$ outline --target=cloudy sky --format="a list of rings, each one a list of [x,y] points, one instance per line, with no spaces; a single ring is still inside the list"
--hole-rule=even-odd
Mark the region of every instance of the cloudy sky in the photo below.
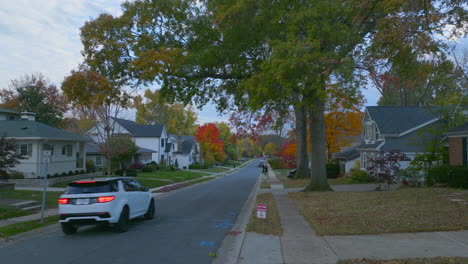
[[[36,72],[41,72],[54,83],[59,86],[65,76],[81,62],[80,52],[82,48],[79,36],[79,29],[86,21],[96,17],[104,11],[114,15],[120,15],[120,0],[7,0],[0,0],[0,57],[2,62],[0,66],[0,88],[7,88],[11,79],[15,79],[25,74]],[[219,118],[213,106],[208,106],[199,113],[199,123],[226,119],[226,115]],[[379,96],[375,89],[363,90],[369,105],[375,105]],[[134,119],[134,112],[128,112],[124,118]],[[465,38],[462,42],[463,46],[468,47],[468,42]]]

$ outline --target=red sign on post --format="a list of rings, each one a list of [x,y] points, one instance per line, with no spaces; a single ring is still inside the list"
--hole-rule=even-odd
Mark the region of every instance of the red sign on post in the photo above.
[[[265,204],[257,204],[257,217],[260,218],[266,218],[266,213],[267,205]]]

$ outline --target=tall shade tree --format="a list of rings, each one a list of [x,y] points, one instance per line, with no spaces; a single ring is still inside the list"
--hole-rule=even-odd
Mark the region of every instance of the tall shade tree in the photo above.
[[[154,92],[148,89],[145,92],[143,97],[139,96],[135,97],[133,106],[135,107],[136,111],[136,122],[140,124],[146,124],[150,125],[159,124],[168,124],[170,115],[169,112],[169,106],[165,99],[161,95],[159,90],[155,90]]]
[[[32,73],[11,81],[10,87],[0,91],[0,106],[14,110],[28,112],[36,113],[36,120],[54,127],[61,127],[64,125],[63,120],[63,116],[68,110],[67,100],[65,100],[65,96],[59,91],[55,85],[50,83],[51,82],[40,73]]]
[[[118,17],[103,15],[85,25],[82,30],[85,57],[89,64],[99,63],[111,53],[109,60],[119,63],[111,69],[119,70],[119,75],[143,83],[161,82],[162,92],[183,101],[202,105],[212,100],[224,111],[232,101],[238,106],[247,106],[259,111],[264,105],[278,106],[285,104],[294,106],[296,114],[302,112],[297,129],[305,133],[299,137],[301,147],[305,142],[305,134],[310,133],[311,182],[306,190],[331,190],[326,178],[325,122],[326,86],[331,83],[348,84],[349,98],[353,95],[360,80],[355,66],[372,57],[384,58],[393,56],[386,43],[393,39],[407,39],[413,45],[426,46],[435,51],[439,45],[432,45],[431,33],[441,33],[447,24],[454,25],[454,30],[465,26],[466,14],[466,0],[414,1],[349,0],[329,1],[318,0],[268,1],[243,0],[227,2],[223,0],[204,1],[184,0],[165,0],[157,1],[143,0],[123,3],[123,14]],[[307,117],[308,133],[304,121]],[[421,52],[429,48],[419,48]]]
[[[220,132],[219,138],[224,144],[224,151],[229,159],[233,160],[237,160],[239,157],[239,152],[238,148],[237,139],[231,132],[231,130],[229,126],[224,122],[215,122],[216,127],[217,127]]]
[[[66,76],[62,84],[62,90],[67,97],[68,101],[74,106],[87,109],[94,109],[97,118],[96,123],[98,124],[97,135],[100,142],[103,142],[105,149],[112,149],[110,138],[114,133],[115,123],[112,119],[120,116],[123,110],[130,106],[131,98],[126,92],[114,86],[112,82],[99,73],[88,69],[83,66],[78,70],[73,70],[70,75]],[[112,160],[112,152],[108,153],[108,161]],[[108,172],[111,173],[111,167],[109,163]]]
[[[195,137],[198,142],[200,142],[202,155],[206,163],[213,165],[212,161],[223,162],[226,157],[224,150],[224,142],[219,138],[220,132],[214,123],[210,123],[202,125],[198,128]]]
[[[325,143],[327,155],[327,162],[331,163],[333,154],[340,151],[345,147],[349,147],[351,143],[357,140],[362,132],[362,122],[363,114],[360,109],[364,106],[365,101],[363,97],[359,92],[353,96],[349,97],[346,90],[343,87],[329,86],[327,88],[327,102],[325,106],[325,125],[326,129],[325,136]]]

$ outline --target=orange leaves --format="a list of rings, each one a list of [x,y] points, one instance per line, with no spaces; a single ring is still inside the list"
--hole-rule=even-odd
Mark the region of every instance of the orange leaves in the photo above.
[[[205,159],[209,156],[213,155],[216,161],[223,161],[226,157],[224,150],[224,142],[219,139],[220,133],[218,129],[214,123],[210,123],[199,127],[197,130],[195,138],[201,144],[203,155]]]

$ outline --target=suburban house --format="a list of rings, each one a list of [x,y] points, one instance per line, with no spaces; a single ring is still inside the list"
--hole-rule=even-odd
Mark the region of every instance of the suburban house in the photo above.
[[[166,160],[165,152],[168,139],[168,135],[164,125],[141,125],[133,121],[117,118],[112,118],[112,123],[113,129],[112,134],[127,134],[131,136],[137,146],[140,148],[139,153],[140,154],[135,162],[148,163],[152,161],[159,163],[163,160]],[[102,136],[104,132],[102,125],[97,125],[87,132],[86,135],[90,137],[93,141],[99,144],[103,142]],[[94,149],[91,147],[90,151]]]
[[[43,177],[48,174],[51,175],[86,170],[86,159],[85,144],[89,139],[78,135],[72,134],[62,130],[35,121],[35,114],[31,113],[22,113],[0,107],[0,136],[4,136],[7,138],[15,138],[17,145],[16,153],[22,155],[23,157],[15,169],[25,174],[25,178],[32,178]],[[50,154],[49,164],[45,161],[44,154]]]
[[[375,156],[378,152],[383,151],[388,152],[394,150],[398,150],[406,155],[406,160],[399,163],[402,169],[407,167],[416,154],[426,152],[430,141],[435,139],[438,135],[431,133],[430,129],[439,125],[441,121],[441,107],[403,106],[368,106],[365,110],[365,115],[363,119],[363,143],[356,148],[360,152],[361,165],[361,169],[365,169],[370,165],[369,160]]]
[[[176,141],[172,143],[175,150],[172,154],[173,165],[177,164],[179,169],[188,169],[190,165],[201,162],[200,155],[200,148],[199,144],[195,140],[195,136],[188,136],[184,135],[186,136],[182,136],[182,142],[178,142],[177,136]]]
[[[94,166],[98,169],[105,167],[107,163],[107,159],[102,155],[100,148],[100,144],[95,142],[87,142],[85,146],[87,161],[89,160],[93,162]],[[151,162],[151,156],[155,151],[145,148],[139,147],[137,152],[129,159],[123,162],[124,167],[128,167],[134,163],[140,163],[144,164],[150,162]]]
[[[450,165],[468,165],[468,122],[463,124],[452,129],[445,133],[448,137],[449,145],[449,161]]]
[[[355,143],[351,146],[343,149],[341,152],[333,154],[333,158],[337,160],[340,167],[340,174],[342,174],[350,172],[350,170],[358,165],[360,161],[360,155],[358,149],[362,143],[358,142],[360,143]]]
[[[126,134],[130,135],[139,149],[137,153],[131,160],[126,162],[126,166],[134,162],[137,162],[145,164],[155,160],[158,164],[163,163],[167,165],[175,165],[177,160],[178,169],[188,169],[189,165],[200,162],[200,149],[199,145],[195,140],[195,136],[178,136],[167,133],[164,125],[141,125],[133,121],[117,118],[112,118],[113,131],[112,134]],[[101,155],[99,146],[102,142],[103,129],[101,125],[97,125],[85,134],[95,141],[87,144],[86,151],[89,158],[98,167],[105,165],[105,158]]]

